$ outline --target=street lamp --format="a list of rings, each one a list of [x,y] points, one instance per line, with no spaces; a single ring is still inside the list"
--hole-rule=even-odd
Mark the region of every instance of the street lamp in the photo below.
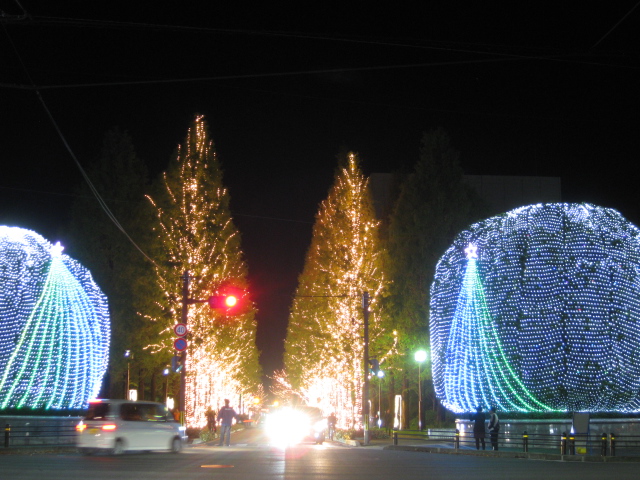
[[[424,350],[418,350],[414,356],[415,360],[418,364],[418,391],[419,395],[418,410],[418,422],[419,430],[422,431],[422,398],[421,375],[421,363],[427,359],[427,352]]]
[[[165,378],[165,395],[164,400],[166,405],[168,402],[168,393],[169,377],[170,369],[168,366],[164,368],[162,373]]]
[[[378,428],[382,428],[381,410],[382,412],[381,403],[381,389],[382,379],[385,375],[384,371],[382,370],[378,370],[377,375],[379,379],[378,384],[379,388],[379,392],[378,413]]]
[[[125,396],[127,400],[130,400],[130,361],[134,358],[133,353],[129,350],[125,350],[124,355],[124,356],[127,360],[127,374],[126,391]]]

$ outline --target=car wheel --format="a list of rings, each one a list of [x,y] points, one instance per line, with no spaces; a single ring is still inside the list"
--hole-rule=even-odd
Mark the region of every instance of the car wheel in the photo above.
[[[171,443],[171,447],[170,449],[172,453],[179,453],[182,449],[182,441],[178,438],[174,438]]]
[[[93,453],[93,449],[84,447],[79,447],[78,450],[79,453],[83,455],[88,456],[92,454]]]
[[[124,444],[123,440],[119,439],[115,441],[115,442],[113,450],[113,455],[120,455],[124,453]]]

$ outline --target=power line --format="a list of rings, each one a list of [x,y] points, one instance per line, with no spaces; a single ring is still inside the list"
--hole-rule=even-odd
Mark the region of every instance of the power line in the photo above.
[[[606,37],[618,27],[640,4],[640,2],[639,2],[634,6],[606,33],[594,44],[592,48],[594,48],[598,46]]]
[[[596,66],[601,66],[625,68],[636,70],[640,69],[640,67],[615,65],[598,62],[589,62],[574,60],[562,59],[557,56],[530,56],[510,55],[509,58],[498,58],[436,62],[398,65],[385,65],[377,66],[305,70],[282,72],[226,75],[220,75],[208,77],[198,77],[144,80],[132,81],[102,82],[56,85],[21,85],[0,83],[0,87],[27,90],[50,90],[76,88],[125,86],[203,82],[230,80],[308,75],[369,71],[376,71],[418,68],[427,68],[473,64],[493,63],[509,61],[538,60],[556,61]]]
[[[91,181],[89,177],[80,163],[61,130],[53,115],[42,97],[40,92],[35,86],[29,73],[14,43],[3,25],[7,38],[20,63],[23,70],[29,81],[33,86],[39,101],[45,111],[57,133],[74,162],[80,171],[83,177],[103,211],[112,222],[125,236],[136,249],[148,260],[154,265],[158,267],[155,261],[148,256],[137,244],[130,236],[111,211]]]

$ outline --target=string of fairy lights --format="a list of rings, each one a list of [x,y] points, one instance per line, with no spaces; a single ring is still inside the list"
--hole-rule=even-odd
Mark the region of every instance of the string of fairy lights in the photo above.
[[[640,412],[640,364],[638,360],[640,308],[640,231],[614,210],[587,204],[540,204],[519,208],[476,224],[460,234],[438,263],[432,288],[430,325],[434,384],[437,395],[448,409],[458,413],[472,411],[478,406],[496,406],[503,411],[545,412],[554,411]]]
[[[222,184],[221,172],[204,116],[198,115],[188,131],[185,142],[180,146],[172,169],[164,174],[164,185],[168,201],[149,198],[157,212],[160,226],[159,237],[174,267],[172,272],[159,271],[158,282],[166,298],[171,320],[165,327],[162,337],[146,347],[150,354],[173,349],[173,323],[181,318],[180,304],[175,301],[180,284],[177,280],[186,269],[193,275],[190,290],[191,298],[206,298],[222,283],[230,279],[245,283],[247,269],[241,254],[238,231],[233,223],[229,209],[229,194]],[[248,372],[257,362],[255,311],[251,308],[229,321],[205,304],[197,303],[190,306],[188,312],[188,352],[186,356],[185,421],[188,427],[204,427],[207,423],[207,409],[218,410],[228,398],[235,407],[241,400],[249,405],[256,390],[247,384]],[[166,322],[165,318],[149,320]]]
[[[0,409],[17,408],[72,409],[84,407],[97,395],[107,366],[110,330],[107,300],[84,267],[62,253],[63,248],[59,244],[53,245],[34,232],[20,228],[1,226],[0,234]]]
[[[285,372],[278,372],[274,377],[277,388],[285,394],[298,396],[307,404],[321,408],[326,414],[335,413],[340,428],[362,428],[363,351],[362,328],[362,292],[368,291],[371,297],[369,321],[371,342],[375,343],[381,332],[379,305],[378,300],[387,282],[380,267],[380,246],[378,236],[378,223],[373,211],[367,178],[361,173],[357,155],[349,154],[347,165],[340,170],[327,198],[321,203],[314,227],[312,241],[293,303],[285,345]]]

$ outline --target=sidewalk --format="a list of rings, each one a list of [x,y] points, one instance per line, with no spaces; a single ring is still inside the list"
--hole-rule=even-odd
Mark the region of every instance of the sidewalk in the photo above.
[[[535,460],[560,461],[573,462],[592,462],[607,463],[630,462],[640,462],[640,456],[623,456],[577,455],[563,455],[559,453],[547,452],[523,452],[522,450],[511,447],[506,447],[499,451],[485,450],[480,450],[467,446],[463,446],[459,449],[455,449],[452,445],[438,444],[424,445],[393,445],[393,439],[371,439],[368,445],[364,445],[364,439],[361,437],[355,440],[334,440],[337,442],[351,446],[367,448],[378,448],[386,450],[409,451],[453,455],[479,456],[483,457],[516,458]]]

